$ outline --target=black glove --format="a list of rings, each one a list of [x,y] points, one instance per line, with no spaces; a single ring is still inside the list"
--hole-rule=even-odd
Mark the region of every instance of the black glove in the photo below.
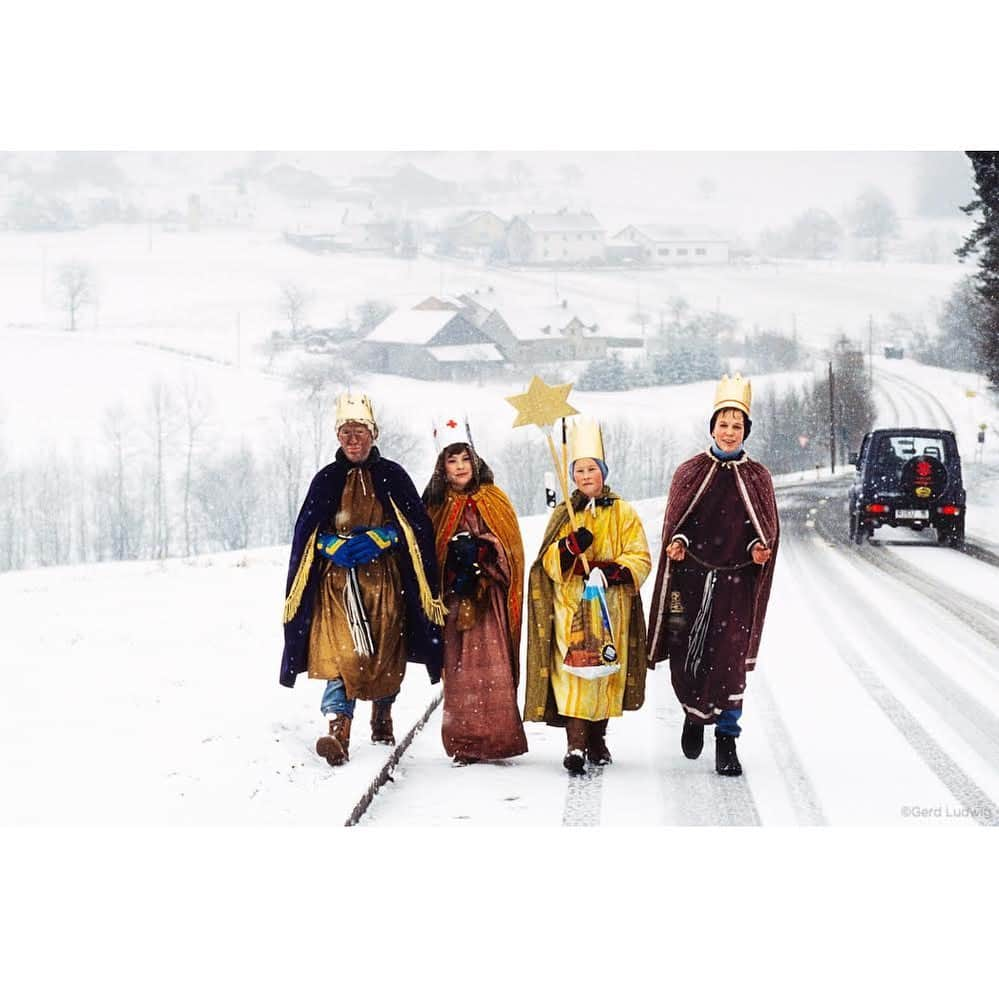
[[[609,586],[623,585],[632,583],[632,576],[630,570],[613,561],[603,561],[594,563],[594,567],[601,569]]]
[[[466,571],[461,569],[453,578],[451,585],[451,589],[455,595],[461,597],[470,596],[474,594],[477,585],[478,577],[478,573],[473,570]]]
[[[462,532],[452,537],[448,544],[447,565],[456,572],[470,569],[478,562],[479,545],[477,539],[467,532]]]
[[[478,561],[481,547],[479,541],[467,532],[460,532],[449,541],[446,562],[446,584],[457,596],[471,596],[475,591],[478,579],[481,574],[481,568]]]
[[[571,568],[576,558],[584,552],[593,544],[593,534],[586,527],[581,527],[560,540],[558,544],[560,560],[560,566],[563,573]]]

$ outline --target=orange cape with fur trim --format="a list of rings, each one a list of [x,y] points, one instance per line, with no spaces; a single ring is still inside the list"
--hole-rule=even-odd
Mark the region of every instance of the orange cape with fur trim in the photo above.
[[[465,505],[469,499],[473,500],[489,531],[496,536],[503,547],[509,562],[511,580],[507,596],[508,624],[511,647],[511,655],[515,673],[515,683],[519,678],[519,660],[523,599],[524,561],[523,545],[516,514],[506,494],[495,485],[485,484],[472,493],[458,493],[448,490],[444,504],[427,509],[434,528],[437,558],[440,569],[440,586],[443,593],[443,578],[447,545],[461,520]]]

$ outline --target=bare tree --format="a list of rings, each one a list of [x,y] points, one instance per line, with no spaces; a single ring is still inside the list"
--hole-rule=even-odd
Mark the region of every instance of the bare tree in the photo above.
[[[122,406],[114,406],[105,413],[104,430],[110,453],[110,463],[99,485],[103,489],[106,500],[105,517],[109,536],[111,558],[115,561],[138,557],[142,530],[142,510],[128,473],[133,452],[130,430],[130,419]]]
[[[552,464],[546,446],[532,434],[525,434],[510,440],[496,453],[494,462],[490,461],[496,475],[497,481],[508,495],[517,512],[523,516],[545,512],[545,473],[552,470]]]
[[[834,256],[838,248],[838,242],[842,235],[842,228],[838,221],[824,209],[813,206],[795,218],[788,230],[785,251],[789,256],[802,257],[809,259],[822,259]]]
[[[50,566],[70,561],[70,531],[66,516],[71,507],[65,499],[72,494],[68,486],[68,476],[64,463],[53,451],[37,461],[28,471],[28,488],[32,501],[28,509],[29,519],[25,527],[30,532],[33,561],[35,565]]]
[[[313,299],[312,294],[293,282],[285,282],[281,284],[278,310],[280,315],[288,322],[292,336],[296,337],[306,328],[305,317],[307,310]]]
[[[507,168],[507,180],[511,187],[522,188],[528,183],[532,175],[532,171],[528,164],[522,160],[517,159],[509,161]]]
[[[188,379],[183,384],[180,404],[184,454],[184,469],[182,475],[182,511],[184,534],[185,556],[190,556],[195,552],[196,542],[193,530],[191,505],[195,457],[201,442],[202,432],[210,418],[210,403],[204,392],[202,384],[193,379]]]
[[[332,407],[335,395],[347,381],[348,371],[341,361],[324,359],[300,363],[291,376],[291,388],[303,404],[308,416],[313,448],[313,467],[317,469],[326,463],[328,443],[333,431]]]
[[[57,277],[57,295],[60,306],[67,312],[70,331],[75,331],[78,313],[84,305],[92,303],[95,299],[96,291],[96,283],[93,271],[89,265],[78,261],[73,261],[65,264],[59,269]]]
[[[880,261],[883,257],[883,250],[886,239],[899,233],[900,226],[898,216],[892,201],[883,191],[873,186],[867,188],[860,193],[849,212],[853,236],[872,239],[874,259]]]
[[[393,307],[389,304],[378,300],[370,299],[361,302],[356,311],[358,323],[357,331],[359,335],[363,336],[372,330],[394,311]]]
[[[583,170],[575,163],[569,162],[561,165],[558,170],[560,178],[566,186],[577,186],[583,182]]]
[[[226,550],[238,550],[248,548],[253,537],[254,515],[261,497],[253,452],[244,441],[237,449],[202,465],[195,476],[194,495],[212,538]]]
[[[166,385],[160,380],[155,380],[151,387],[147,407],[147,421],[146,431],[151,450],[150,457],[151,471],[149,485],[152,500],[151,507],[151,553],[153,558],[168,558],[170,553],[170,519],[168,505],[166,462],[173,445],[178,426],[177,415],[172,397]]]

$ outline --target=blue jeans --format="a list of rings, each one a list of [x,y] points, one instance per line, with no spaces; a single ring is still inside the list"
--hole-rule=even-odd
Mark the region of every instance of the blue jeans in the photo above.
[[[322,699],[321,708],[323,715],[344,714],[349,718],[353,716],[356,699],[348,699],[345,694],[345,686],[342,679],[328,680]],[[375,699],[374,704],[392,704],[398,695],[393,694],[386,697]]]
[[[742,707],[726,709],[718,716],[716,722],[716,735],[730,735],[736,737],[740,736],[741,728],[738,722],[742,713]]]

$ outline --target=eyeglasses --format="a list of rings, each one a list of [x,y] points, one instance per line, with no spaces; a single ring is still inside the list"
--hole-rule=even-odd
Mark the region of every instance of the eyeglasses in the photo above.
[[[355,431],[349,431],[342,428],[338,433],[338,437],[341,441],[354,442],[362,442],[370,436],[370,432],[366,429]]]

